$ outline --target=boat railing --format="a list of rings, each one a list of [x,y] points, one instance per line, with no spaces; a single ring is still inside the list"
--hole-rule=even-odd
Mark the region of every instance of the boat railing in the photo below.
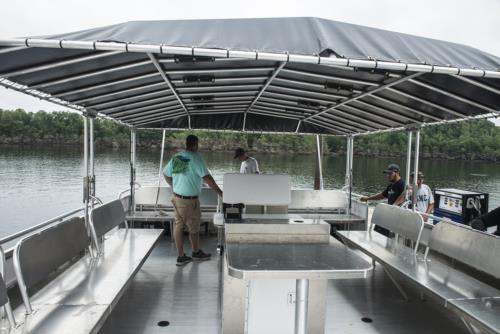
[[[9,286],[15,281],[15,277],[8,275],[11,274],[7,270],[7,263],[12,256],[15,245],[8,246],[9,248],[5,249],[6,245],[14,241],[40,230],[45,227],[63,222],[68,218],[84,212],[85,206],[78,208],[62,214],[38,224],[15,233],[2,238],[0,238],[0,272],[4,278],[6,285]],[[102,206],[103,202],[98,197],[92,196],[89,206],[92,207],[97,203]]]
[[[130,188],[127,188],[123,190],[118,193],[117,197],[118,199],[122,199],[122,196],[127,193],[130,192]],[[142,187],[142,185],[140,183],[136,182],[134,182],[134,189],[137,189]]]

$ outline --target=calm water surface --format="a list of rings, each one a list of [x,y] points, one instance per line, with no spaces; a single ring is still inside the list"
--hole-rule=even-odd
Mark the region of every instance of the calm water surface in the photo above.
[[[79,149],[57,148],[37,149],[22,147],[0,146],[0,238],[82,206],[82,153]],[[490,193],[490,209],[500,205],[500,166],[494,163],[438,160],[421,160],[420,169],[426,174],[426,182],[432,188],[449,187]],[[96,150],[95,164],[97,196],[106,201],[115,199],[120,191],[128,187],[129,179],[129,154],[127,150]],[[301,155],[281,155],[255,154],[262,171],[269,174],[290,174],[293,188],[312,188],[313,183],[314,163],[313,156]],[[354,157],[354,192],[366,194],[380,191],[387,184],[381,172],[387,164],[396,161],[404,169],[404,160],[387,158],[370,158]],[[139,151],[137,155],[137,181],[143,185],[154,185],[158,183],[159,151]],[[220,153],[202,152],[215,179],[220,183],[224,173],[239,171],[239,163],[232,159],[232,153]],[[345,157],[326,157],[323,162],[325,189],[341,188],[344,182],[345,164]],[[166,152],[165,163],[172,153]]]

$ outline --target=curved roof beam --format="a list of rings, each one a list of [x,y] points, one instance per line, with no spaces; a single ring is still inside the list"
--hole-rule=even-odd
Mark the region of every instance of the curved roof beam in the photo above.
[[[173,93],[181,106],[185,111],[188,117],[188,128],[191,129],[191,116],[189,112],[184,103],[176,91],[175,88],[170,81],[170,80],[166,75],[164,71],[156,58],[152,53],[148,53],[148,55],[152,62],[172,93]]]
[[[306,121],[317,116],[327,112],[332,111],[351,102],[355,101],[364,97],[369,96],[377,92],[381,91],[385,89],[389,89],[390,87],[401,83],[413,78],[417,77],[424,73],[416,73],[409,75],[390,82],[385,84],[379,85],[378,87],[357,95],[340,102],[329,108],[319,112],[304,119]]]
[[[250,109],[251,111],[251,109],[262,95],[264,92],[274,79],[285,66],[287,62],[282,62],[274,71],[267,81],[266,82],[262,87],[257,95],[251,103],[246,111],[245,111],[243,119],[242,130],[245,131],[246,125],[247,114]]]

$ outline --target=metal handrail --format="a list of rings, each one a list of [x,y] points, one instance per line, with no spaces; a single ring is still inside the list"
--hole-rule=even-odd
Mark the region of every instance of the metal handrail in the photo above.
[[[92,201],[92,203],[93,205],[93,202],[97,202],[101,205],[103,205],[103,201],[98,197],[90,195],[91,196],[89,196]]]
[[[442,221],[452,222],[452,220],[446,217],[438,217],[431,214],[423,213],[419,212],[420,215],[433,219],[433,220]]]
[[[130,188],[126,188],[128,189],[124,189],[123,191],[119,192],[117,198],[118,196],[118,200],[119,199],[123,198],[121,196],[126,193],[129,192],[130,192]],[[139,186],[136,189],[142,188],[142,185],[140,183],[136,182],[133,182],[135,183],[133,184]]]
[[[347,193],[349,192],[349,186],[345,186],[341,188],[341,191],[343,191]],[[366,196],[361,194],[360,194],[352,192],[351,191],[351,195],[357,197],[361,197]]]
[[[0,239],[0,245],[2,245],[8,242],[12,241],[32,232],[58,221],[62,220],[79,212],[84,210],[84,206],[80,208],[76,209],[51,219],[36,225],[13,234],[6,237]]]

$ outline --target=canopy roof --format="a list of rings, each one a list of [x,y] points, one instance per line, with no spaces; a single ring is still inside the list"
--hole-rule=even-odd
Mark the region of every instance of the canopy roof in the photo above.
[[[58,35],[30,38],[0,39],[0,85],[83,111],[96,112],[135,127],[162,128],[177,128],[310,133],[345,135],[377,132],[465,119],[498,115],[500,108],[500,58],[467,46],[318,18],[269,18],[263,19],[186,20],[180,21],[138,21]]]

